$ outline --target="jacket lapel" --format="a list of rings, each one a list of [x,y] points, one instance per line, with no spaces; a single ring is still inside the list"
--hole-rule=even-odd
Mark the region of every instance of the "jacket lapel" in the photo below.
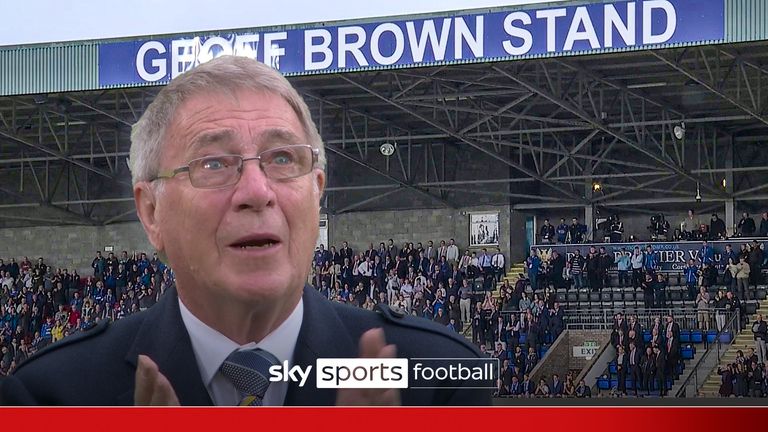
[[[169,290],[161,301],[147,311],[147,316],[136,334],[133,344],[125,359],[135,370],[139,354],[148,355],[158,366],[160,371],[170,382],[175,391],[181,405],[188,406],[212,405],[212,401],[203,383],[189,336],[181,318],[176,290]],[[121,397],[123,403],[133,404],[133,388]]]
[[[293,364],[312,368],[306,386],[301,388],[295,383],[290,384],[286,397],[285,406],[323,406],[334,405],[336,401],[336,389],[316,389],[316,358],[347,358],[357,356],[357,344],[349,333],[345,324],[338,315],[333,304],[319,295],[312,287],[305,286],[303,298],[304,304],[304,314],[301,328],[295,349]]]

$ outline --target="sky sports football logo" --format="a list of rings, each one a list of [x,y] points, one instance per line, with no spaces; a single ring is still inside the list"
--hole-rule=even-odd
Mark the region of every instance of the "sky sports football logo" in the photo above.
[[[287,361],[269,368],[270,382],[295,382],[302,388],[310,382],[314,376],[316,388],[428,388],[450,389],[454,388],[495,389],[500,370],[498,359],[467,358],[453,359],[437,358],[387,359],[345,358],[325,358],[316,360],[316,366],[289,365]]]

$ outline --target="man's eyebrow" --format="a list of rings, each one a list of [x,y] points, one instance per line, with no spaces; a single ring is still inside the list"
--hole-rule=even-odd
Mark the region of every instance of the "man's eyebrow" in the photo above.
[[[275,144],[303,144],[303,138],[288,129],[272,128],[260,132],[256,137],[256,143]]]
[[[190,152],[194,152],[211,145],[225,143],[232,143],[235,139],[235,132],[230,129],[221,129],[219,130],[207,131],[200,134],[193,138],[188,149]]]

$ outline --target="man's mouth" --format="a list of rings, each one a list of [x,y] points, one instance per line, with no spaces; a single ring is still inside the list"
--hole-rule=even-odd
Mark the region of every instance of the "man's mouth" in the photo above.
[[[243,238],[230,245],[231,247],[243,250],[254,249],[264,249],[272,247],[279,244],[279,240],[275,238],[269,237],[260,237]]]

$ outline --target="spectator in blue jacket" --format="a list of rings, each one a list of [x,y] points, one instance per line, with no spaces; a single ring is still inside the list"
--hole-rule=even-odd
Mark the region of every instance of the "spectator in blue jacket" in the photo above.
[[[645,254],[644,259],[644,269],[646,273],[650,274],[654,273],[658,265],[658,258],[651,245],[647,245]]]
[[[622,248],[621,253],[617,259],[616,263],[617,265],[619,287],[628,287],[630,283],[629,271],[631,266],[630,254],[626,248]]]
[[[684,271],[685,275],[686,284],[688,289],[688,296],[689,300],[694,300],[696,293],[696,288],[698,284],[698,275],[699,269],[696,265],[694,260],[690,259],[687,266]]]
[[[565,218],[560,218],[560,224],[556,228],[555,232],[558,245],[559,244],[564,244],[566,241],[569,229],[569,227],[566,223]]]
[[[535,250],[531,250],[530,255],[526,262],[526,267],[528,270],[528,277],[531,283],[531,286],[534,291],[538,289],[538,278],[539,270],[541,266],[541,260]]]
[[[54,326],[53,319],[49,316],[46,321],[41,327],[40,334],[41,338],[50,343],[52,339],[52,330]]]
[[[707,244],[709,243],[705,240],[702,242],[702,246],[699,252],[699,256],[698,256],[700,263],[705,264],[712,265],[714,258],[714,251],[712,247]]]

